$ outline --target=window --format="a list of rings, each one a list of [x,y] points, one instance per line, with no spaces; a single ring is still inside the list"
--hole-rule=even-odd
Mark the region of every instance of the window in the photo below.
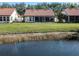
[[[31,22],[31,18],[30,16],[30,20]]]
[[[0,16],[0,21],[2,21],[2,16]]]
[[[35,19],[32,17],[30,17],[30,21],[33,21]]]
[[[9,16],[7,16],[7,21],[9,21]]]
[[[6,21],[6,17],[4,15],[3,20],[4,21]]]

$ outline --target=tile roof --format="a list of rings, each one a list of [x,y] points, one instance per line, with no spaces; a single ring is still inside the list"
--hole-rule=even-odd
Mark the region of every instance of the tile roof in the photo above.
[[[26,9],[24,16],[54,16],[54,14],[53,10],[43,9]]]
[[[14,8],[0,8],[0,15],[2,16],[6,16],[4,15],[8,16],[12,14],[12,12],[16,9]]]
[[[70,8],[72,9],[69,8],[65,9],[63,12],[62,10],[62,14],[64,11],[67,15],[74,16],[79,16],[79,9],[77,8]]]

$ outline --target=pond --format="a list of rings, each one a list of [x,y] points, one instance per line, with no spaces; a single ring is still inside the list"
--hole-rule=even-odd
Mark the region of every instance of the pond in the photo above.
[[[72,56],[79,55],[79,41],[65,41],[62,40],[58,41],[29,41],[20,43],[12,44],[4,44],[0,45],[0,55],[3,56]]]

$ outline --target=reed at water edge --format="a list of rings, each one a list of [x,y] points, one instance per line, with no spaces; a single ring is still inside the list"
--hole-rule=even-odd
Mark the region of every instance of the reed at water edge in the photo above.
[[[10,43],[14,43],[27,41],[38,40],[64,40],[68,39],[77,38],[77,32],[50,32],[46,33],[26,33],[22,34],[24,33],[20,34],[12,34],[0,35],[0,44]]]

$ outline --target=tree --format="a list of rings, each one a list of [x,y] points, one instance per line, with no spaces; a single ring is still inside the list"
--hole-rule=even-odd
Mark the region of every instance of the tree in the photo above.
[[[8,3],[2,3],[1,8],[12,8],[12,6]]]
[[[55,17],[59,19],[60,23],[62,20],[61,21],[62,17],[61,11],[65,8],[61,7],[64,6],[60,3],[53,3],[48,6],[54,11],[55,14]]]
[[[69,3],[65,4],[67,8],[79,8],[79,4],[75,3]]]
[[[19,4],[15,4],[15,8],[16,8],[18,13],[21,15],[23,15],[25,13],[26,5],[25,3],[21,3]]]
[[[31,5],[31,8],[34,9],[48,9],[49,8],[47,3],[39,3],[35,5]]]

